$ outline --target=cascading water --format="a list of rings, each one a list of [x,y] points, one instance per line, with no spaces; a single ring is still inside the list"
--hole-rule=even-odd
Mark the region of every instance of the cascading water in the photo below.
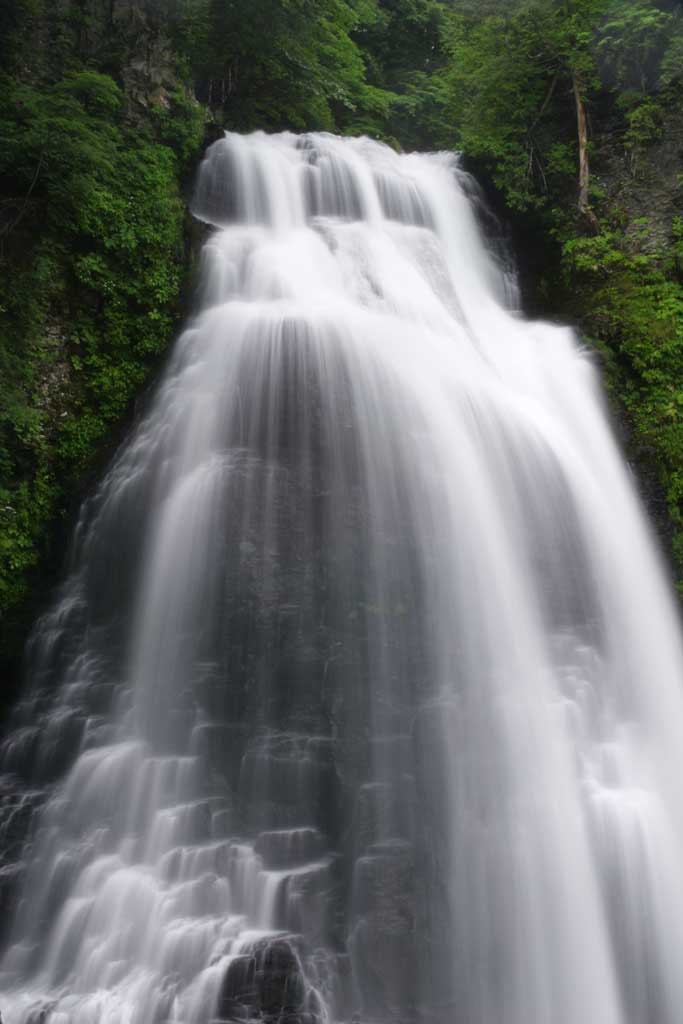
[[[203,249],[201,310],[179,340],[151,409],[82,513],[71,572],[52,611],[39,622],[28,652],[32,684],[2,745],[3,878],[16,897],[0,977],[6,1024],[204,1024],[222,1020],[315,1024],[334,1019],[451,1021],[455,1024],[679,1024],[683,1014],[683,660],[676,616],[633,489],[610,434],[591,362],[567,330],[525,322],[507,309],[511,292],[478,236],[466,178],[447,155],[401,156],[365,138],[228,135],[210,149],[200,171],[193,214],[212,227]]]

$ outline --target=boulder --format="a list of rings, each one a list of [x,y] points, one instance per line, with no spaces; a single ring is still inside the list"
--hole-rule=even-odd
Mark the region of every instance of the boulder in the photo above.
[[[306,985],[300,961],[294,947],[293,938],[288,936],[278,936],[256,941],[249,950],[231,959],[225,972],[218,1003],[218,1015],[221,1020],[267,1019],[294,1024],[317,1024],[317,1018],[306,1007]]]

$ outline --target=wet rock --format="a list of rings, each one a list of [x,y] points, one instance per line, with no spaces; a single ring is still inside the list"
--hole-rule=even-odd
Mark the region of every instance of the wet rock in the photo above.
[[[31,831],[36,811],[44,803],[45,795],[41,790],[23,791],[20,780],[13,776],[5,775],[0,777],[0,946],[7,937],[8,930],[11,923],[24,873],[23,852]]]
[[[40,791],[32,791],[22,792],[19,782],[5,776],[0,782],[0,865],[19,857],[30,828],[34,813],[44,800],[44,794]]]
[[[256,957],[252,954],[233,957],[227,968],[222,985],[219,1001],[219,1013],[222,1018],[230,1019],[234,1007],[253,1006],[257,1003],[258,993],[255,985]]]
[[[453,774],[453,745],[466,727],[460,706],[455,702],[441,702],[420,708],[414,720],[414,735],[417,799],[419,803],[421,827],[415,840],[416,880],[415,902],[418,929],[424,938],[419,947],[419,971],[435,1005],[446,1005],[452,998],[452,967],[457,955],[452,943],[453,930],[452,923],[454,909],[449,901],[448,887],[442,883],[450,875],[449,833],[443,810],[449,797],[447,785]]]
[[[283,915],[283,925],[289,930],[306,935],[308,942],[314,946],[326,944],[331,939],[340,899],[340,886],[335,860],[329,859],[312,865],[308,869],[295,871],[287,878],[283,887],[281,911]]]
[[[304,1008],[306,989],[298,958],[287,940],[272,940],[257,959],[256,982],[263,1013],[268,1015],[284,1011],[289,1014]]]
[[[305,957],[306,977],[311,987],[308,1000],[308,1009],[323,1017],[327,1014],[331,1019],[339,1021],[349,1020],[356,1002],[353,987],[349,954],[336,951],[329,946],[325,948],[319,946]],[[317,1008],[311,999],[311,994],[318,1000]],[[343,946],[343,938],[337,945],[338,950]]]
[[[24,875],[24,867],[20,864],[12,864],[0,868],[0,946],[7,939],[9,928],[17,906],[18,896]]]
[[[291,825],[319,828],[325,833],[329,830],[339,799],[339,779],[336,769],[334,742],[325,737],[310,737],[288,732],[259,737],[249,748],[242,759],[239,789],[245,819],[251,827],[285,827]]]
[[[278,1024],[318,1024],[319,1018],[314,1014],[310,1012],[302,1012],[298,1013],[283,1013],[278,1019]]]
[[[234,828],[234,814],[232,810],[223,808],[213,812],[211,820],[211,833],[212,837],[217,839],[226,838],[231,834]]]
[[[220,1020],[243,1020],[246,1016],[264,1019],[290,1020],[290,1024],[316,1024],[317,1018],[306,1008],[306,986],[300,962],[291,938],[279,937],[261,940],[254,944],[251,951],[232,959],[226,970],[218,1002]]]
[[[216,1022],[216,1024],[227,1024],[227,1022],[240,1022],[248,1020],[250,1016],[249,1007],[242,1003],[236,1000],[225,1000],[222,1006],[222,1011],[224,1015],[220,1022]]]
[[[379,1016],[409,1013],[415,998],[413,968],[415,961],[413,883],[413,852],[410,844],[397,839],[370,845],[365,856],[358,859],[355,866],[353,901],[357,917],[348,942],[351,958],[364,1012]]]
[[[67,772],[73,762],[75,754],[81,747],[86,721],[85,716],[78,710],[62,708],[52,713],[42,725],[39,743],[36,753],[36,759],[33,769],[34,776],[40,784],[56,781]]]
[[[254,851],[262,858],[265,869],[278,869],[292,867],[319,859],[324,851],[324,840],[319,831],[313,828],[298,828],[296,829],[284,829],[262,832],[257,838]]]
[[[194,727],[192,734],[193,749],[201,759],[207,777],[215,784],[217,780],[223,780],[222,788],[226,794],[231,796],[236,790],[242,760],[246,743],[245,735],[246,730],[244,725],[225,722],[216,722],[212,723],[203,723]]]
[[[16,775],[26,779],[31,777],[40,741],[40,727],[36,725],[32,726],[23,725],[11,731],[0,747],[0,764],[7,776]],[[5,784],[0,783],[0,799],[2,799],[2,792]]]
[[[51,1012],[53,1008],[54,1004],[41,1003],[37,1005],[29,1011],[25,1019],[26,1024],[47,1024]]]
[[[357,849],[362,849],[371,844],[396,834],[396,827],[399,811],[399,803],[395,787],[390,784],[381,782],[369,782],[363,784],[359,789],[355,808],[353,834]]]

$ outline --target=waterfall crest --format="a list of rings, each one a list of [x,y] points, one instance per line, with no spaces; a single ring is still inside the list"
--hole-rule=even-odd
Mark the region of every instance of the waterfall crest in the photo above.
[[[51,610],[38,622],[29,647],[30,683],[0,750],[1,897],[13,905],[0,971],[5,1024],[207,1024],[215,1020],[323,1024],[333,1020],[450,1022],[460,1024],[680,1024],[683,1007],[683,747],[682,648],[677,618],[638,499],[610,432],[594,367],[569,330],[523,320],[515,311],[514,281],[480,239],[471,182],[449,155],[400,155],[368,139],[228,134],[209,149],[199,173],[191,212],[206,225],[198,311],[177,342],[151,406],[81,514],[69,573]]]

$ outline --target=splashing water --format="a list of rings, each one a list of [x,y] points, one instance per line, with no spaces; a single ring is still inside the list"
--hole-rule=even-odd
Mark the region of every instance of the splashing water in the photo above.
[[[401,156],[368,139],[259,134],[227,137],[210,148],[200,171],[192,212],[208,226],[202,257],[200,310],[178,342],[150,410],[81,516],[70,573],[52,610],[38,623],[29,650],[31,682],[1,749],[1,823],[10,853],[2,871],[16,903],[0,973],[5,1024],[202,1024],[222,1020],[316,1024],[338,1019],[451,1021],[459,1024],[680,1024],[683,1007],[683,712],[679,626],[640,510],[608,427],[593,368],[569,330],[525,322],[511,311],[515,289],[479,239],[470,181],[448,155]]]

